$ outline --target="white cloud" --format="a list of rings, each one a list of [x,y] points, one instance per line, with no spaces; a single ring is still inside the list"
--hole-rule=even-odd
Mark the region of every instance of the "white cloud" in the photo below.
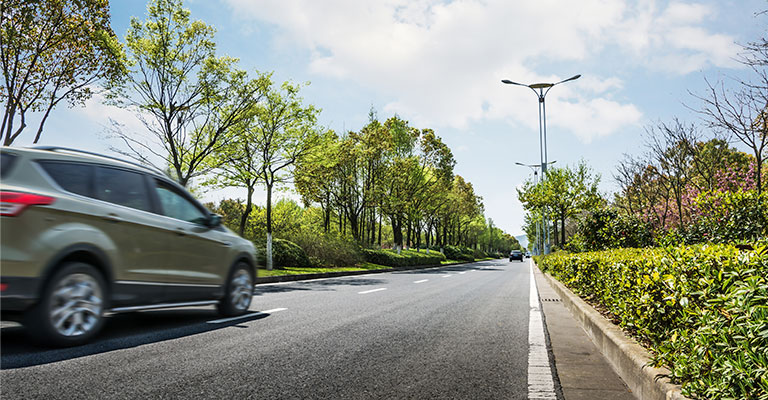
[[[278,28],[278,40],[305,48],[312,55],[308,70],[315,74],[353,82],[392,99],[384,108],[389,113],[396,112],[419,125],[465,127],[473,121],[488,118],[512,118],[530,126],[531,107],[535,110],[535,99],[522,88],[513,89],[500,83],[499,79],[512,77],[526,82],[559,80],[564,77],[538,75],[534,71],[541,63],[556,64],[579,62],[617,51],[631,63],[681,75],[710,65],[731,67],[736,48],[730,36],[708,32],[702,24],[715,13],[711,6],[674,1],[661,8],[653,1],[584,0],[576,2],[549,0],[458,0],[447,2],[436,0],[330,0],[264,1],[226,0],[239,18],[270,24]],[[622,89],[623,83],[619,77],[586,77],[555,88],[546,100],[556,107],[564,107],[549,123],[569,129],[585,141],[615,132],[628,125],[637,124],[643,115],[635,105],[614,100],[612,94]],[[577,87],[583,96],[574,96]]]

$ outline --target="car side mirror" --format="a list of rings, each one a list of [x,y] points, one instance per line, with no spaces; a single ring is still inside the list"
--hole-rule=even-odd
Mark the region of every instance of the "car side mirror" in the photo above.
[[[206,225],[211,228],[215,228],[221,225],[222,219],[221,215],[215,214],[211,214],[208,219]]]

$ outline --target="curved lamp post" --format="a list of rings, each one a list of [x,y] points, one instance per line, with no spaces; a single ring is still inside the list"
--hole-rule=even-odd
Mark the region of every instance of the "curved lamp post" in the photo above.
[[[527,85],[504,79],[501,83],[527,87],[534,91],[538,99],[539,109],[540,152],[542,175],[543,180],[548,169],[547,167],[546,124],[545,96],[553,87],[559,84],[578,79],[582,76],[579,74],[567,79],[554,83],[536,83]],[[545,229],[545,243],[544,254],[549,254],[549,229]],[[545,225],[547,225],[545,218]]]

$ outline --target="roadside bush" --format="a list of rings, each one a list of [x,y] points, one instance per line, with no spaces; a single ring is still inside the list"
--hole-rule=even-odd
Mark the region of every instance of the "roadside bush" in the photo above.
[[[474,261],[474,251],[469,248],[460,247],[456,246],[449,245],[444,247],[445,257],[450,260],[461,261]]]
[[[750,251],[741,251],[731,245],[698,245],[648,249],[626,249],[574,254],[558,254],[537,258],[541,267],[587,300],[598,303],[610,312],[627,331],[653,350],[655,364],[670,367],[673,380],[682,384],[685,395],[713,399],[755,399],[768,397],[768,337],[768,247],[761,245]]]
[[[310,260],[302,248],[293,242],[283,239],[274,238],[272,243],[273,257],[273,264],[275,268],[298,267],[307,267],[311,266]],[[261,265],[266,265],[266,243],[255,243],[258,251],[258,263]]]
[[[643,222],[635,216],[620,214],[615,208],[602,208],[589,213],[579,220],[577,231],[566,246],[567,251],[578,252],[632,247],[636,248],[649,246],[653,245],[653,234],[651,225]]]
[[[685,243],[701,243],[705,242],[726,243],[754,240],[758,238],[768,236],[768,194],[764,193],[759,196],[755,191],[721,192],[715,191],[700,194],[694,203],[694,215],[692,223],[680,233]]]
[[[306,232],[302,234],[296,235],[292,238],[305,252],[310,259],[312,266],[321,267],[352,267],[360,263],[364,260],[358,245],[352,242],[330,235],[325,235]]]
[[[447,258],[441,253],[436,251],[432,251],[428,254],[424,251],[418,252],[411,250],[404,250],[398,255],[396,251],[387,250],[361,249],[366,262],[393,267],[436,265],[441,265],[439,264]]]

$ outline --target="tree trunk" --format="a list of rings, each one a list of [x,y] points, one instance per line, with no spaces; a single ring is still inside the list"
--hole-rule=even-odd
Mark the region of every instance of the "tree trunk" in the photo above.
[[[561,228],[562,226],[561,233],[561,247],[564,247],[566,243],[566,239],[565,222],[566,217],[564,212],[561,216]]]
[[[383,216],[381,213],[379,216],[378,236],[378,245],[380,249],[382,246],[382,220]]]
[[[393,232],[393,237],[394,245],[402,248],[403,244],[402,223],[399,217],[393,216],[391,220]]]
[[[252,197],[254,190],[253,184],[247,184],[247,193],[246,206],[240,221],[239,228],[239,235],[244,238],[244,230],[246,226],[249,215],[252,210]]]
[[[267,239],[266,256],[267,270],[271,271],[273,268],[272,238],[272,203],[271,205],[272,197],[272,185],[267,183],[267,195],[266,208],[267,230]]]

